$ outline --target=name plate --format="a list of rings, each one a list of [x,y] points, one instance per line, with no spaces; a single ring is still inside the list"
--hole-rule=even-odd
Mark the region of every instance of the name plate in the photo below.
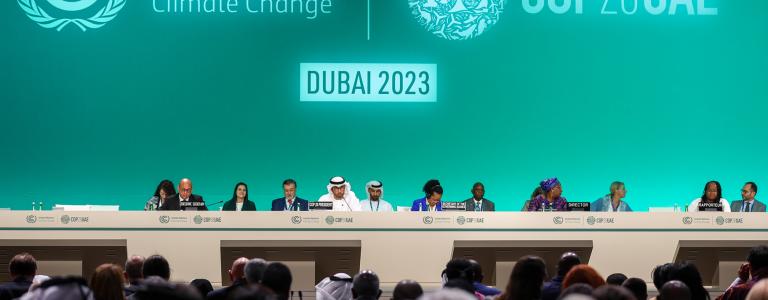
[[[180,210],[187,211],[194,211],[203,210],[206,206],[204,202],[196,202],[184,201],[180,201],[179,206],[180,206]]]
[[[308,202],[308,207],[310,211],[328,211],[333,209],[333,202]]]
[[[463,202],[443,202],[442,205],[442,210],[445,211],[466,211],[466,204]]]
[[[570,211],[590,211],[590,203],[588,202],[568,202],[567,205],[567,210]]]
[[[713,203],[706,203],[702,202],[698,204],[699,211],[718,211],[722,212],[723,211],[723,207],[721,202]]]

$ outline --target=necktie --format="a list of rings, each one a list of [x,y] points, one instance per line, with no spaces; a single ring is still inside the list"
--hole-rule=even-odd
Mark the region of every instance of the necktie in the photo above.
[[[750,212],[750,204],[752,203],[747,202],[745,207],[744,212]]]
[[[482,203],[475,202],[475,212],[480,212],[482,207]]]
[[[294,200],[290,199],[288,201],[288,210],[292,210],[292,205],[293,201]]]

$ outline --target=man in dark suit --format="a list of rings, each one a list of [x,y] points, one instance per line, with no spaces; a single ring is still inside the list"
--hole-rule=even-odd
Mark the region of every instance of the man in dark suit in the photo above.
[[[247,286],[244,269],[246,265],[249,261],[246,257],[240,257],[233,262],[231,266],[230,270],[228,270],[229,277],[232,282],[230,286],[222,288],[209,292],[206,297],[207,300],[218,300],[233,299],[233,295],[237,292],[236,291]]]
[[[464,201],[466,205],[466,211],[475,211],[479,212],[488,211],[495,211],[495,207],[494,203],[489,200],[484,198],[484,185],[480,182],[478,182],[473,185],[472,191],[473,197]]]
[[[276,199],[272,201],[272,211],[308,211],[308,201],[300,198],[296,197],[296,181],[292,179],[286,179],[283,184],[284,197]]]
[[[136,292],[143,278],[142,271],[143,266],[145,258],[141,256],[135,255],[129,258],[125,263],[124,276],[125,280],[128,284],[124,289],[124,293],[126,297],[131,295]]]
[[[185,178],[180,181],[178,189],[178,194],[173,195],[168,197],[162,205],[157,210],[168,210],[172,211],[185,210],[191,210],[206,211],[208,210],[203,200],[202,196],[192,194],[192,184],[191,180]]]
[[[742,196],[742,200],[733,201],[731,204],[731,212],[766,212],[766,205],[761,202],[756,200],[755,198],[757,191],[757,185],[753,182],[747,182],[744,186],[741,191]]]
[[[20,297],[28,291],[37,270],[37,266],[35,258],[31,255],[27,253],[22,253],[13,257],[9,263],[9,271],[12,281],[4,284],[0,284],[0,300],[8,300]]]

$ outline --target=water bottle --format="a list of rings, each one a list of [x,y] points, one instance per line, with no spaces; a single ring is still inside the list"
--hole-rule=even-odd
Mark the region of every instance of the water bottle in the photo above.
[[[45,210],[42,208],[44,207],[42,199],[39,203],[39,210],[41,211]]]
[[[674,203],[674,210],[672,211],[676,212],[680,212],[680,209],[678,203]]]
[[[36,201],[33,200],[32,203],[32,211],[35,211],[36,209]]]

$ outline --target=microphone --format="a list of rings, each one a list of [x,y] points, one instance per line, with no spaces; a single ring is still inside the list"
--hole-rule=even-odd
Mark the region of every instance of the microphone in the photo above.
[[[213,203],[209,203],[211,204],[206,203],[207,208],[208,207],[214,205],[220,204],[224,202],[224,200],[223,200]]]

